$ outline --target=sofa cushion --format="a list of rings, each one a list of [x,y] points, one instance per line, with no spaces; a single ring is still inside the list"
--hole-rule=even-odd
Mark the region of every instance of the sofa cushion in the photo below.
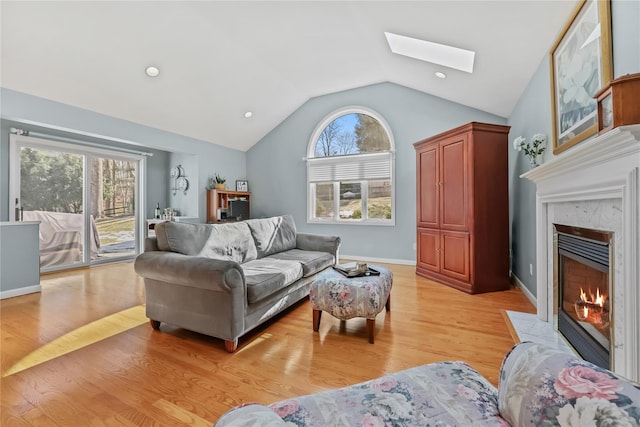
[[[409,369],[359,384],[277,402],[269,405],[288,425],[325,426],[381,426],[385,425],[420,426],[498,426],[505,427],[505,423],[498,414],[497,399],[497,391],[489,382],[470,366],[462,362],[441,362]]]
[[[260,219],[254,219],[245,221],[251,231],[257,250],[258,258],[262,258],[269,255],[296,247],[296,230],[295,223],[291,214],[282,216]]]
[[[612,372],[580,359],[569,353],[532,342],[524,342],[516,345],[506,357],[501,368],[499,384],[499,409],[503,417],[513,425],[522,426],[640,426],[640,386],[622,378]]]
[[[241,265],[245,276],[245,280],[247,287],[247,297],[248,303],[256,303],[291,284],[302,277],[302,266],[299,262],[286,260],[281,260],[269,258],[263,258],[250,261]]]
[[[297,249],[291,249],[285,251],[276,253],[267,257],[270,259],[276,259],[297,261],[301,263],[304,277],[308,277],[335,264],[334,256],[326,252],[312,251]]]
[[[180,253],[186,255],[233,261],[240,263],[250,261],[256,258],[257,252],[250,230],[245,223],[211,224],[194,224],[174,222],[161,222],[155,228],[158,246],[160,250]]]

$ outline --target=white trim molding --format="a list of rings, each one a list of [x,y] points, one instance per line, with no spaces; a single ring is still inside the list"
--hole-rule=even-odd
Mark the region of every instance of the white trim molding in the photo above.
[[[638,261],[640,253],[640,124],[617,128],[580,144],[521,176],[534,182],[537,186],[536,201],[537,313],[541,320],[555,323],[557,291],[554,287],[553,224],[558,223],[589,228],[595,228],[614,232],[613,300],[614,314],[611,363],[614,372],[636,381],[640,381],[640,278]]]
[[[41,292],[41,285],[37,284],[39,285],[26,286],[14,289],[4,291],[0,291],[0,299],[4,299],[9,298],[20,296],[28,294]]]
[[[381,263],[385,263],[403,265],[416,266],[416,260],[406,259],[377,258],[375,257],[367,257],[352,255],[348,255],[340,254],[339,258],[340,258],[339,262],[343,262],[343,260],[356,261],[364,261],[373,263],[377,262]]]
[[[537,299],[532,293],[524,284],[515,274],[511,273],[512,283],[520,289],[533,305],[533,306],[537,307]]]

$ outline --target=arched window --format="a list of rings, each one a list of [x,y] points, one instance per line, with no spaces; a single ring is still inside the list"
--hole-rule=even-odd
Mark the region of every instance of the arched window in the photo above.
[[[373,111],[360,107],[349,107],[335,112],[325,118],[315,130],[309,143],[307,160],[308,174],[308,221],[319,223],[338,223],[395,225],[394,209],[394,147],[392,134],[389,127],[382,117]]]

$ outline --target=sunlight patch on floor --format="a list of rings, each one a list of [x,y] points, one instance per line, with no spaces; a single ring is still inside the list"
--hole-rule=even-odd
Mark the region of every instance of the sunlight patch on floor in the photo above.
[[[21,359],[2,373],[3,378],[79,349],[95,343],[138,326],[147,322],[144,305],[140,305],[105,317],[92,322],[66,334],[50,342],[30,353]]]

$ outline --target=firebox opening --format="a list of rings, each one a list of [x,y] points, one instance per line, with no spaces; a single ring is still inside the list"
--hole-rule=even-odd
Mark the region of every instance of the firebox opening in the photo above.
[[[556,271],[558,287],[558,329],[583,358],[605,368],[610,368],[612,308],[610,297],[612,295],[610,267],[611,263],[611,243],[612,233],[554,224],[557,267]]]

